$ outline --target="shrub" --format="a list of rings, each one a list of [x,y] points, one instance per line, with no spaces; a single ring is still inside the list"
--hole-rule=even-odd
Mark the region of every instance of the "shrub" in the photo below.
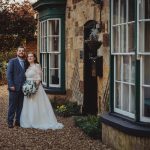
[[[75,122],[75,125],[79,127],[89,136],[94,139],[100,139],[101,137],[101,122],[100,118],[95,116],[90,115],[88,116],[83,117],[85,116],[80,117],[82,116],[78,117],[80,116],[74,118]]]
[[[80,106],[76,104],[78,103],[74,102],[68,102],[67,104],[66,102],[66,106],[70,115],[71,116],[76,115],[80,115]]]
[[[7,83],[6,82],[6,69],[7,65],[6,61],[2,61],[4,62],[0,62],[0,85]]]
[[[7,83],[6,79],[6,75],[7,63],[9,60],[10,59],[14,57],[15,57],[16,53],[16,49],[13,49],[13,50],[6,52],[0,52],[0,85],[5,84]]]

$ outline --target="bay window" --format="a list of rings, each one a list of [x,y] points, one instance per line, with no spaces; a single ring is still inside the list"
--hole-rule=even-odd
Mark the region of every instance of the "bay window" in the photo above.
[[[149,70],[150,62],[150,0],[112,0],[111,3],[111,55],[114,61],[113,68],[114,77],[113,81],[114,103],[114,112],[128,117],[136,120],[137,111],[138,111],[136,107],[138,102],[136,98],[136,94],[140,93],[140,103],[139,101],[140,108],[139,112],[140,116],[140,121],[146,122],[150,122],[150,68]],[[136,80],[136,76],[140,76],[140,80]],[[139,86],[140,91],[136,91],[137,86]],[[141,70],[140,71],[140,75],[138,74],[137,69]],[[136,65],[138,61],[140,65]]]

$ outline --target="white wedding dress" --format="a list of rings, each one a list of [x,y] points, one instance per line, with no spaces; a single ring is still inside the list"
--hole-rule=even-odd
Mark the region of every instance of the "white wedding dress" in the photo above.
[[[53,111],[53,109],[47,95],[46,94],[41,84],[40,84],[37,93],[30,97],[24,96],[23,108],[21,113],[20,122],[20,126],[24,128],[34,128],[47,130],[45,129],[51,129],[56,130],[54,129],[59,129],[63,128],[63,124],[57,122],[57,120]],[[25,74],[26,76],[26,80],[32,80],[36,81],[37,80],[41,80],[41,77],[42,73],[41,68],[39,64],[34,64],[28,68]]]

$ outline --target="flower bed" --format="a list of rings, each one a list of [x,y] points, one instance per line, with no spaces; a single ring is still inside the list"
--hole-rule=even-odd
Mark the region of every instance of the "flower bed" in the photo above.
[[[67,117],[72,116],[76,116],[81,115],[80,110],[80,106],[76,104],[78,103],[74,102],[67,101],[59,100],[61,101],[53,100],[52,99],[51,103],[53,107],[56,114],[60,116]]]

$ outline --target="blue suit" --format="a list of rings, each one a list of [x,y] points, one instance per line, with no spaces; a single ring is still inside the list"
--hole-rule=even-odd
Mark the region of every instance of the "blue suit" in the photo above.
[[[25,67],[23,69],[22,66],[21,66],[18,58],[14,58],[10,60],[8,64],[7,71],[8,91],[9,89],[9,100],[8,117],[8,124],[13,124],[15,115],[16,115],[16,122],[19,123],[20,123],[20,116],[23,104],[24,95],[23,94],[22,90],[22,86],[25,80]],[[13,86],[15,87],[15,91],[13,91],[9,88]],[[26,66],[25,64],[23,65]]]

